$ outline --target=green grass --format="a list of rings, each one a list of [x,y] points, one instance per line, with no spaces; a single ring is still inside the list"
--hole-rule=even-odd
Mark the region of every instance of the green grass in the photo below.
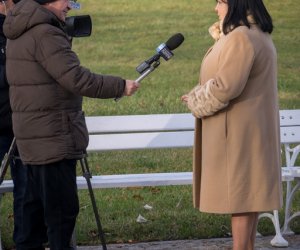
[[[208,27],[217,20],[214,10],[215,0],[197,0],[151,0],[82,0],[82,11],[72,11],[71,15],[82,14],[90,14],[93,22],[93,32],[90,38],[74,39],[74,47],[83,65],[98,73],[119,75],[128,79],[134,79],[139,76],[134,67],[155,53],[155,48],[174,34],[180,32],[185,36],[185,42],[175,51],[175,56],[168,62],[162,61],[158,69],[142,82],[140,90],[132,98],[124,98],[117,103],[112,100],[84,99],[84,109],[87,115],[114,115],[189,112],[180,100],[180,96],[188,91],[197,83],[201,60],[207,49],[213,42],[207,31]],[[169,187],[126,188],[96,190],[95,193],[102,222],[108,242],[126,242],[219,237],[227,237],[230,233],[230,221],[228,216],[219,216],[200,213],[192,207],[192,197],[191,186],[175,186]],[[265,2],[273,18],[275,27],[273,37],[278,53],[278,84],[281,109],[300,109],[300,35],[298,26],[300,6],[297,1],[286,0],[276,1],[267,0]],[[187,171],[192,171],[192,149],[170,150],[145,150],[94,154],[89,157],[90,166],[93,174],[110,174]],[[87,191],[80,191],[80,210],[76,230],[78,244],[82,245],[100,243],[95,235],[96,226],[90,200]],[[7,248],[12,246],[12,195],[7,193],[1,203],[1,230],[4,244]],[[269,219],[263,219],[259,224],[259,230],[264,234],[274,234],[274,229]],[[135,221],[139,213],[149,220],[146,224],[140,224]],[[293,230],[300,234],[300,222],[298,217],[292,224]],[[149,212],[143,208],[146,203],[154,207]],[[298,194],[295,204],[300,204],[300,198]],[[283,211],[280,212],[281,223],[283,218]],[[78,166],[78,175],[82,172]],[[299,210],[299,206],[293,208]]]

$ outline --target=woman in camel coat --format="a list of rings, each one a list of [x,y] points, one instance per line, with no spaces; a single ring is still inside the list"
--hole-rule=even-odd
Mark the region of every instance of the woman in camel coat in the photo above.
[[[210,28],[211,35],[215,38],[216,42],[208,51],[203,60],[200,73],[199,84],[188,94],[181,97],[196,118],[193,190],[194,206],[198,208],[203,212],[226,214],[232,214],[232,230],[235,250],[254,249],[258,212],[279,209],[282,205],[282,194],[280,164],[280,150],[279,113],[277,91],[277,68],[276,51],[270,36],[273,27],[271,19],[261,0],[219,0],[215,9],[221,20]]]

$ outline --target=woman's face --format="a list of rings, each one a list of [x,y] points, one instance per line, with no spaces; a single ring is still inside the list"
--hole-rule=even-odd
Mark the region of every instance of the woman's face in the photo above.
[[[228,11],[228,5],[226,0],[217,0],[217,3],[215,9],[216,12],[219,17],[219,20],[223,20],[225,17]]]

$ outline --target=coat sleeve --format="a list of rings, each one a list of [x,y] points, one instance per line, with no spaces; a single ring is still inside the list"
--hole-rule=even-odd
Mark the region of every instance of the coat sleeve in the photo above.
[[[233,31],[229,38],[225,43],[219,58],[218,69],[214,77],[202,85],[196,86],[189,94],[188,106],[194,115],[199,118],[212,115],[218,111],[226,107],[230,102],[232,100],[240,95],[245,88],[250,72],[252,68],[255,55],[254,49],[247,35],[239,31]]]
[[[122,96],[125,88],[125,80],[119,77],[92,73],[89,69],[81,66],[78,58],[71,48],[71,44],[66,36],[62,31],[53,28],[50,29],[41,37],[37,47],[39,57],[38,60],[42,66],[55,81],[69,91],[79,95],[97,98],[113,98]]]
[[[200,118],[213,115],[216,112],[224,108],[228,105],[228,101],[227,103],[223,103],[219,100],[212,94],[211,90],[213,86],[217,82],[213,79],[210,79],[208,82],[203,85],[198,85],[190,91],[187,105],[195,117]]]

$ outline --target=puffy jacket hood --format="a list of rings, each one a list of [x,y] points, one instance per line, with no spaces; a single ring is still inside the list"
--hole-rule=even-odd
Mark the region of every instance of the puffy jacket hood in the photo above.
[[[19,37],[24,33],[35,26],[41,24],[47,23],[62,28],[63,26],[62,22],[50,11],[44,7],[34,1],[30,0],[23,0],[10,11],[8,13],[4,23],[3,29],[5,36],[9,39],[13,40]]]

